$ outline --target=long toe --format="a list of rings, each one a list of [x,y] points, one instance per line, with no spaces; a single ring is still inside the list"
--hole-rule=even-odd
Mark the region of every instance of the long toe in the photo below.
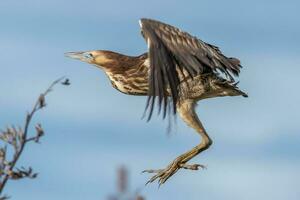
[[[148,170],[143,170],[142,173],[158,173],[164,170],[160,169],[156,170],[150,169]]]
[[[176,159],[164,169],[152,170],[144,170],[143,173],[155,173],[155,175],[151,177],[149,181],[146,184],[146,185],[155,181],[157,179],[160,186],[163,184],[171,177],[180,169],[182,168],[183,169],[194,170],[205,169],[207,168],[203,165],[199,164],[187,164],[180,159],[178,158]]]

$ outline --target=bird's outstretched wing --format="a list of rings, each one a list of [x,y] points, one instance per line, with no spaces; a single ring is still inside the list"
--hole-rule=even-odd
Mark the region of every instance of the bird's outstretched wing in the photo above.
[[[163,105],[163,118],[165,118],[168,108],[173,107],[173,114],[176,114],[176,104],[179,99],[179,86],[180,82],[178,72],[175,67],[179,67],[180,71],[185,70],[192,77],[197,74],[200,74],[204,72],[217,72],[218,70],[231,79],[233,79],[233,75],[238,75],[241,67],[238,59],[234,58],[229,58],[223,55],[219,48],[204,42],[177,28],[161,22],[149,19],[140,19],[141,32],[148,45],[150,63],[149,94],[146,107],[149,111],[148,120],[151,118],[154,107],[156,96],[158,99],[159,113],[161,109]],[[172,105],[171,106],[166,93],[167,88],[170,89]]]

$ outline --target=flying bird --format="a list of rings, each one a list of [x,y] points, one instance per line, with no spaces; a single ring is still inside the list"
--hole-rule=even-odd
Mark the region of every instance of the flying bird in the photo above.
[[[190,160],[211,146],[212,140],[207,133],[196,113],[195,108],[198,100],[210,98],[228,96],[240,96],[247,97],[247,94],[240,90],[237,86],[235,79],[239,74],[241,66],[240,62],[237,58],[227,57],[222,53],[218,47],[205,42],[173,26],[155,20],[143,18],[139,21],[142,35],[148,46],[148,52],[142,54],[138,56],[129,56],[111,51],[103,50],[97,50],[65,53],[66,56],[94,65],[104,71],[108,77],[113,87],[123,93],[130,95],[137,95],[148,96],[145,109],[148,113],[147,121],[151,119],[155,106],[164,119],[167,116],[173,116],[178,113],[184,122],[198,133],[201,137],[201,143],[189,151],[181,155],[174,160],[164,169],[152,170],[146,170],[143,172],[155,173],[147,183],[158,180],[159,185],[163,184],[180,169],[197,170],[205,166],[198,164],[188,164]]]

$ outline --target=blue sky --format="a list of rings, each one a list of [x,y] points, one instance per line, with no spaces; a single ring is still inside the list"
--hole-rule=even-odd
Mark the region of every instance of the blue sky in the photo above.
[[[223,1],[209,0],[197,1],[152,1],[90,0],[86,1],[32,0],[21,1],[0,1],[0,67],[1,71],[0,126],[4,127],[10,123],[23,124],[24,114],[29,110],[39,93],[43,90],[55,79],[64,75],[70,78],[72,84],[69,88],[57,87],[47,100],[49,106],[38,115],[35,122],[42,122],[47,134],[43,139],[41,145],[29,145],[20,163],[24,165],[30,165],[41,174],[36,180],[26,180],[8,183],[6,193],[17,199],[50,199],[103,199],[114,191],[115,171],[118,166],[126,163],[131,170],[131,188],[140,188],[147,199],[187,199],[191,200],[204,199],[254,199],[277,200],[281,199],[298,200],[300,196],[299,186],[300,182],[300,147],[299,122],[300,116],[298,84],[300,69],[300,52],[299,1],[277,1],[265,0],[241,1],[235,0]],[[148,123],[141,119],[146,98],[127,96],[112,89],[103,72],[89,65],[65,58],[63,52],[98,49],[107,49],[130,55],[137,55],[146,51],[146,45],[140,34],[138,20],[141,16],[157,19],[177,26],[210,43],[220,46],[226,55],[240,58],[244,67],[240,77],[240,88],[248,92],[250,98],[230,97],[200,101],[197,111],[214,142],[210,149],[194,159],[192,163],[200,163],[208,166],[207,170],[194,172],[180,171],[164,186],[158,190],[156,184],[143,187],[149,176],[139,174],[143,169],[164,167],[177,156],[199,143],[199,136],[178,119],[175,131],[169,136],[165,134],[167,124],[156,119]]]

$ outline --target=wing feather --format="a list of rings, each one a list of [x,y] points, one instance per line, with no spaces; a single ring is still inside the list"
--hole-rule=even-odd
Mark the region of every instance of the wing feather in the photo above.
[[[191,77],[206,72],[217,73],[218,70],[223,73],[233,81],[233,75],[238,76],[241,67],[239,59],[233,58],[229,58],[223,55],[219,48],[213,45],[206,43],[187,33],[175,27],[161,22],[149,19],[141,19],[140,22],[142,35],[148,43],[150,64],[149,93],[146,106],[146,110],[149,109],[148,121],[150,120],[153,112],[156,97],[158,97],[158,111],[161,112],[161,108],[163,105],[163,117],[164,119],[169,108],[173,108],[173,114],[176,114],[176,103],[181,99],[179,98],[180,82],[178,72],[176,68],[180,69],[182,74],[184,69]],[[173,106],[169,106],[167,91],[170,93]]]

